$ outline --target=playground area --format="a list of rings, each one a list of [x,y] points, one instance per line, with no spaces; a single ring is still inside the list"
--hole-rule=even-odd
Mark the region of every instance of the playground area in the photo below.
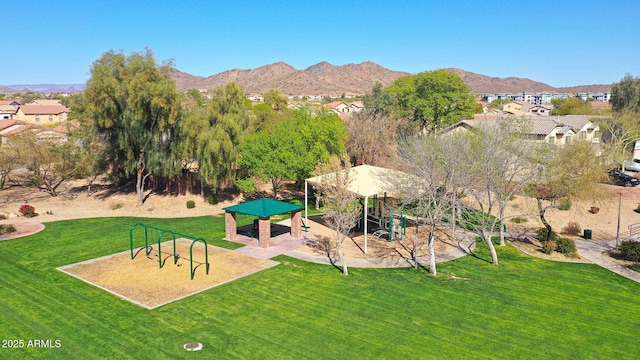
[[[206,244],[209,267],[209,275],[205,269],[205,246],[200,243],[193,247],[194,273],[193,281],[190,277],[190,263],[189,259],[192,240],[180,238],[175,240],[176,253],[181,255],[174,264],[173,241],[166,241],[162,243],[160,260],[165,263],[162,268],[159,267],[158,244],[149,244],[151,249],[147,256],[144,247],[136,249],[137,253],[132,260],[129,250],[104,257],[60,267],[59,270],[88,283],[103,289],[119,297],[150,309],[178,300],[228,282],[277,265],[275,261],[261,259]]]
[[[349,265],[357,267],[404,267],[413,266],[413,250],[415,246],[416,226],[406,227],[406,231],[401,240],[398,236],[391,241],[385,236],[378,237],[369,232],[367,242],[367,253],[364,252],[365,241],[364,232],[357,232],[343,242],[343,251]],[[309,261],[326,263],[328,258],[337,259],[337,255],[334,243],[332,230],[325,226],[321,216],[313,216],[308,220],[309,232],[305,234],[305,246],[286,254]],[[436,228],[434,246],[437,257],[443,261],[450,260],[449,254],[460,249],[464,251],[468,244],[464,243],[465,239],[457,237],[461,234],[452,234],[449,228]],[[428,250],[427,241],[429,234],[428,226],[420,226],[418,230],[419,243],[418,252],[420,264],[426,264],[428,260]]]

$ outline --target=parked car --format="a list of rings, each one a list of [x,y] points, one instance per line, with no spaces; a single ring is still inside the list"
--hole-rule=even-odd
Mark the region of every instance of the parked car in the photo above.
[[[624,162],[624,169],[629,171],[640,172],[640,159],[631,159],[633,160],[628,160]]]
[[[629,187],[636,186],[640,185],[640,179],[636,178],[625,173],[618,169],[611,169],[607,172],[611,180],[615,185]]]

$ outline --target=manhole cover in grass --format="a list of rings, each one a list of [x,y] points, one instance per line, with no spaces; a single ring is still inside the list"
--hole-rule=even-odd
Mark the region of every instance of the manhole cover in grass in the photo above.
[[[185,350],[190,351],[197,351],[202,350],[203,346],[201,343],[187,343],[183,346]]]

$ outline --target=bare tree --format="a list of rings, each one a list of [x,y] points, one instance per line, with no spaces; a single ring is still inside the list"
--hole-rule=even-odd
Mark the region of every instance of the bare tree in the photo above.
[[[82,149],[72,142],[68,142],[61,144],[48,141],[43,141],[39,142],[33,134],[23,134],[14,136],[10,140],[11,144],[15,147],[20,160],[31,173],[32,181],[35,186],[55,197],[58,195],[57,189],[64,181],[69,179],[78,174],[81,167]]]
[[[348,268],[346,259],[343,250],[343,243],[351,234],[361,213],[360,206],[356,194],[348,189],[352,181],[351,174],[351,169],[348,161],[344,161],[334,158],[327,164],[320,164],[315,172],[321,175],[319,183],[314,184],[324,205],[325,213],[323,218],[326,223],[333,231],[333,240],[339,260],[343,266],[343,275],[348,276]]]
[[[634,112],[626,111],[627,112],[616,113],[611,117],[600,118],[598,121],[599,128],[602,134],[601,148],[603,157],[607,165],[612,167],[617,166],[624,166],[624,161],[632,157],[632,149],[636,141],[640,141],[640,114]]]
[[[447,166],[446,155],[450,147],[450,143],[459,138],[454,134],[446,138],[431,134],[422,136],[405,138],[400,144],[398,151],[402,168],[412,176],[401,179],[395,179],[394,185],[402,195],[404,203],[409,205],[417,217],[423,220],[429,228],[428,248],[429,252],[429,270],[431,275],[437,275],[435,256],[435,234],[437,226],[443,223],[443,219],[452,211],[455,197],[450,189],[454,189],[454,172],[448,171]],[[418,256],[419,240],[417,236],[414,248],[414,264],[418,267]]]
[[[395,141],[395,136],[397,127],[397,123],[391,120],[389,116],[379,112],[370,111],[365,109],[361,112],[355,113],[345,121],[349,135],[347,139],[347,151],[350,156],[356,160],[356,164],[360,165],[365,164],[375,164],[376,159],[382,156],[389,155]]]
[[[17,158],[17,154],[14,148],[10,146],[0,146],[0,191],[2,190],[8,178],[10,173],[18,167]]]
[[[530,127],[530,122],[524,119],[507,118],[494,122],[489,122],[478,127],[468,134],[471,145],[464,162],[468,164],[466,177],[470,179],[468,191],[480,211],[479,216],[473,216],[478,231],[491,250],[494,265],[499,264],[491,238],[497,229],[499,233],[501,246],[505,246],[505,212],[509,199],[521,190],[537,174],[530,158],[537,144],[525,139],[524,135]]]

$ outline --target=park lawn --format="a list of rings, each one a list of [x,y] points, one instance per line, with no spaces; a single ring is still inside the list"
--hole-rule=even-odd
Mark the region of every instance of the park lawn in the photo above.
[[[430,277],[425,269],[351,269],[347,278],[334,267],[308,263],[284,256],[276,258],[280,265],[153,310],[144,309],[56,270],[60,266],[128,250],[130,225],[139,222],[203,238],[214,245],[233,247],[224,240],[224,221],[221,216],[183,219],[108,218],[76,220],[47,223],[44,231],[25,238],[0,242],[0,339],[23,339],[60,340],[61,348],[0,348],[0,358],[118,359],[165,358],[290,358],[294,359],[447,358],[581,358],[636,358],[640,352],[640,306],[636,306],[640,285],[594,265],[554,262],[523,256],[511,247],[499,248],[500,267],[492,266],[485,246],[481,243],[473,256],[438,265],[438,277]],[[181,346],[188,342],[202,342],[205,348],[197,353],[187,353]],[[250,223],[251,217],[241,217],[239,224]]]

